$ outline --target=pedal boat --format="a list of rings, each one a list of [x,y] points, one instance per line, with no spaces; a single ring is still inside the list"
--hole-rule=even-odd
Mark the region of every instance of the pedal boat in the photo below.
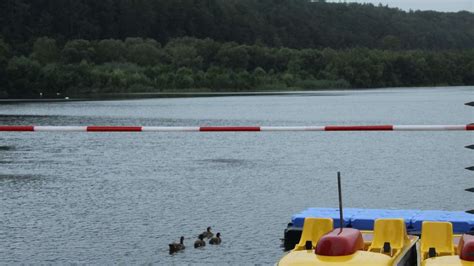
[[[364,265],[453,265],[474,266],[474,236],[465,234],[461,235],[454,235],[451,222],[437,222],[423,221],[421,239],[415,235],[408,235],[404,219],[375,219],[374,230],[368,231],[349,228],[334,228],[332,218],[313,218],[307,217],[304,221],[302,234],[299,243],[276,264],[279,265]]]
[[[453,234],[453,225],[449,222],[433,222],[425,221],[422,225],[421,239],[418,252],[422,266],[453,265],[474,266],[474,235],[466,234],[459,235],[457,234]]]

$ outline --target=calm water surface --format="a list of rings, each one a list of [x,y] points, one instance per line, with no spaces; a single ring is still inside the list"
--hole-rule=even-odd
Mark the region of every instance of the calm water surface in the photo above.
[[[474,134],[467,132],[248,132],[238,133],[0,133],[0,264],[23,263],[82,263],[93,264],[114,263],[135,264],[230,263],[273,264],[283,253],[280,247],[282,233],[292,214],[308,207],[337,207],[336,171],[343,172],[344,206],[366,208],[405,208],[463,210],[474,209],[474,194],[463,190],[474,186],[473,174],[463,169],[473,164],[474,153],[462,147],[474,143]],[[263,125],[272,126],[350,124],[462,124],[474,122],[474,110],[462,104],[474,99],[474,87],[401,89],[321,93],[301,95],[163,99],[53,103],[0,104],[0,124],[71,125],[151,125],[159,126],[214,125]],[[191,246],[197,235],[209,225],[222,234],[223,244],[216,247],[208,246],[202,250],[194,250]],[[169,256],[167,244],[178,239],[183,234],[188,248],[182,253]]]

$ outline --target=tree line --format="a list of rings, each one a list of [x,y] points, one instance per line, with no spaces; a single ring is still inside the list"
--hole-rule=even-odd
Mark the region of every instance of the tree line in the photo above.
[[[49,36],[63,44],[72,39],[100,40],[105,39],[124,39],[131,36],[154,39],[163,44],[175,38],[187,36],[203,39],[210,38],[219,42],[233,42],[250,45],[257,43],[270,47],[309,48],[323,49],[327,47],[338,49],[361,47],[376,49],[406,50],[423,49],[437,50],[452,49],[474,49],[474,14],[469,12],[445,13],[429,11],[405,11],[380,5],[349,3],[327,3],[322,0],[160,0],[3,0],[0,3],[0,35],[12,44],[14,53],[24,54],[38,37]]]
[[[33,41],[29,49],[23,49],[21,54],[4,39],[0,39],[0,98],[27,98],[101,95],[108,93],[158,92],[191,90],[208,91],[235,91],[258,90],[340,88],[359,88],[474,84],[474,49],[436,51],[428,50],[387,50],[362,48],[334,49],[330,48],[318,49],[295,49],[283,47],[268,47],[260,43],[254,44],[241,44],[234,42],[219,42],[209,38],[200,39],[191,37],[174,38],[163,44],[154,39],[146,38],[105,39],[91,41],[83,39],[75,39],[64,42],[48,37],[40,37]]]

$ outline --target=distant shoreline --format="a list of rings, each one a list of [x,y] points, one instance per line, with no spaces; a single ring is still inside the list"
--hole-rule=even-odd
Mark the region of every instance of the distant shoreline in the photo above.
[[[26,99],[0,99],[0,104],[5,103],[36,103],[43,102],[45,103],[58,102],[96,101],[117,100],[135,100],[142,99],[165,98],[184,98],[207,97],[220,97],[243,96],[261,96],[284,95],[297,95],[320,96],[325,96],[332,95],[336,92],[347,92],[368,91],[379,90],[402,89],[428,89],[452,87],[454,88],[465,87],[470,87],[474,88],[474,86],[441,86],[437,87],[394,87],[380,88],[336,89],[314,90],[303,90],[269,91],[233,92],[200,92],[196,91],[182,92],[154,92],[132,93],[119,93],[101,94],[90,97],[69,97],[69,99],[61,98]]]
[[[329,89],[328,90],[294,91],[289,90],[285,91],[269,91],[235,92],[200,92],[196,91],[182,92],[154,92],[132,93],[119,93],[101,94],[90,97],[69,97],[69,99],[61,98],[26,99],[0,99],[0,103],[36,102],[62,102],[85,101],[117,100],[149,99],[152,98],[183,98],[206,97],[218,97],[241,96],[252,96],[275,95],[293,95],[318,94],[326,94],[332,91],[336,91],[336,89],[333,90]],[[337,91],[350,90],[355,90],[353,89],[337,89]],[[366,90],[364,89],[356,89],[359,90]]]
[[[151,93],[119,93],[89,97],[69,97],[69,99],[61,98],[25,99],[0,99],[0,103],[8,103],[31,102],[63,102],[86,101],[118,100],[152,99],[153,98],[184,98],[207,97],[219,97],[242,96],[253,96],[276,95],[300,95],[317,93],[318,94],[322,94],[332,91],[330,90],[316,90],[312,91],[290,91],[254,92],[169,92],[163,93],[159,92]]]

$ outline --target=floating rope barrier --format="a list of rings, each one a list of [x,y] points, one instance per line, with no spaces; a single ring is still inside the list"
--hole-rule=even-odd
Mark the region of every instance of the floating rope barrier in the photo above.
[[[30,126],[24,126],[20,125],[8,126],[6,125],[0,126],[0,131],[25,132],[249,132],[272,131],[469,131],[474,130],[474,125],[470,124],[468,125],[361,125],[351,126],[347,125],[333,126],[332,125],[326,126],[219,126],[183,127],[143,126]]]

